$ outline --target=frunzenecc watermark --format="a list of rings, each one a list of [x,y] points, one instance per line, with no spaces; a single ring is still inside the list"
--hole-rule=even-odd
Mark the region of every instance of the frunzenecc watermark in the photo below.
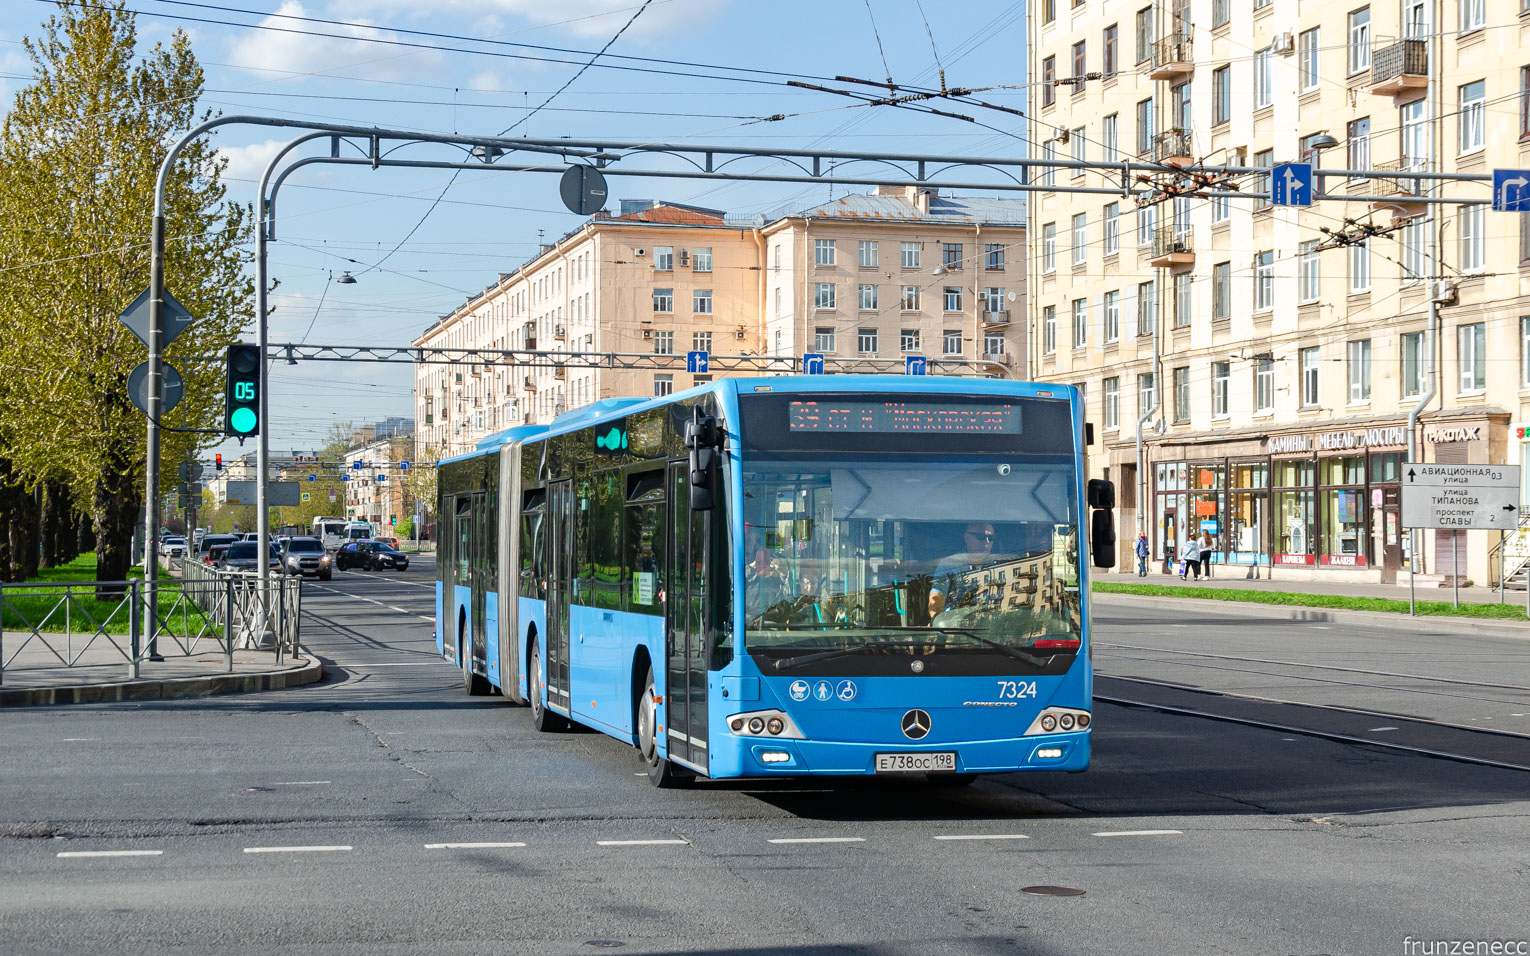
[[[1442,939],[1420,939],[1408,936],[1403,939],[1403,956],[1530,956],[1530,940]]]

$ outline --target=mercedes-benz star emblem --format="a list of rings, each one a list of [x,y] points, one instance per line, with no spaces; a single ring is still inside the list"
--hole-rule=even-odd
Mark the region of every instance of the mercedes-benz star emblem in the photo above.
[[[928,713],[918,708],[907,712],[902,718],[901,729],[905,736],[913,740],[923,739],[931,730],[931,719]]]

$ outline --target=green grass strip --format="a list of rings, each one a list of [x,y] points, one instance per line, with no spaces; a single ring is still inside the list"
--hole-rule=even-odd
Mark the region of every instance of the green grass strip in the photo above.
[[[121,606],[122,598],[96,599],[95,590],[89,586],[95,582],[96,558],[94,553],[84,553],[65,565],[43,569],[26,583],[52,586],[33,591],[15,587],[6,589],[4,614],[0,616],[0,629],[24,632],[33,626],[46,633],[60,633],[68,628],[88,636],[99,623],[106,634],[124,635],[129,633],[128,609]],[[207,614],[180,601],[180,582],[161,567],[158,577],[171,585],[159,589],[157,600],[163,632],[185,638],[205,631],[205,636],[221,635],[221,627],[210,623]],[[58,585],[77,585],[72,591],[72,602],[67,614],[60,605],[66,592]],[[127,580],[142,580],[142,566],[132,566],[127,571]]]
[[[1410,606],[1406,600],[1338,595],[1235,589],[1225,589],[1160,585],[1096,582],[1091,586],[1094,593],[1215,600],[1241,603],[1322,608],[1407,614]],[[1458,608],[1449,602],[1417,601],[1416,606],[1417,615],[1485,619],[1527,620],[1524,603],[1462,603]]]

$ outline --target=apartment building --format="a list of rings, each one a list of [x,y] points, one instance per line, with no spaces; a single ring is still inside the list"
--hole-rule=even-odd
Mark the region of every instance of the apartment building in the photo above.
[[[414,453],[413,423],[407,419],[389,419],[387,423],[365,428],[353,438],[353,443],[340,462],[341,473],[344,477],[346,517],[369,522],[376,528],[387,529],[412,514],[406,495],[402,463],[411,461]]]
[[[1375,181],[1321,173],[1321,169],[1484,173],[1496,167],[1524,167],[1530,63],[1520,0],[1319,4],[1294,0],[1041,0],[1033,15],[1034,139],[1045,157],[1259,166],[1297,160],[1319,165],[1319,190],[1381,200],[1322,201],[1308,209],[1270,206],[1268,173],[1236,177],[1239,199],[1172,198],[1149,205],[1097,194],[1037,194],[1033,208],[1037,376],[1083,386],[1098,432],[1090,471],[1117,481],[1123,530],[1146,529],[1158,569],[1188,534],[1212,533],[1218,560],[1251,575],[1397,581],[1418,541],[1417,568],[1434,584],[1454,573],[1482,584],[1496,575],[1496,533],[1405,532],[1400,523],[1400,479],[1412,437],[1419,461],[1520,464],[1530,380],[1530,252],[1521,216],[1491,212],[1484,183],[1445,183],[1435,194],[1482,203],[1430,206],[1417,201],[1431,186],[1406,178]],[[1361,243],[1337,244],[1325,230],[1353,232],[1356,223],[1396,228]],[[1111,182],[1099,173],[1060,169],[1046,178],[1059,185]],[[1129,566],[1129,533],[1123,535],[1121,566]],[[1419,426],[1410,436],[1408,415],[1417,407]]]
[[[624,355],[638,365],[647,357],[698,350],[720,355],[798,356],[809,351],[847,359],[895,359],[910,354],[983,362],[995,374],[1016,375],[1024,356],[1024,202],[941,196],[934,190],[899,187],[745,220],[699,206],[624,200],[619,215],[598,214],[436,322],[411,344],[420,347],[516,349]],[[416,369],[417,458],[430,446],[449,456],[470,449],[487,434],[516,425],[547,422],[555,415],[608,396],[668,394],[711,378],[666,367],[612,368],[570,360],[563,368],[510,367],[486,361],[464,365],[419,364]]]

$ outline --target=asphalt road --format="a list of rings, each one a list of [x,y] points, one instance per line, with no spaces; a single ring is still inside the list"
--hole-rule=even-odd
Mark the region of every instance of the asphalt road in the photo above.
[[[461,694],[459,672],[434,657],[428,560],[401,574],[342,574],[305,594],[305,643],[333,663],[327,680],[308,687],[243,697],[4,711],[0,724],[0,951],[391,953],[964,953],[1405,953],[1405,939],[1528,939],[1530,776],[1134,708],[1098,707],[1094,767],[1084,775],[1008,775],[953,792],[913,781],[702,784],[688,791],[650,788],[631,748],[596,733],[536,734],[524,709]],[[1244,619],[1238,634],[1280,631],[1281,622]],[[1127,624],[1101,621],[1101,639],[1126,643]],[[1038,885],[1083,890],[1082,896],[1033,895]]]

